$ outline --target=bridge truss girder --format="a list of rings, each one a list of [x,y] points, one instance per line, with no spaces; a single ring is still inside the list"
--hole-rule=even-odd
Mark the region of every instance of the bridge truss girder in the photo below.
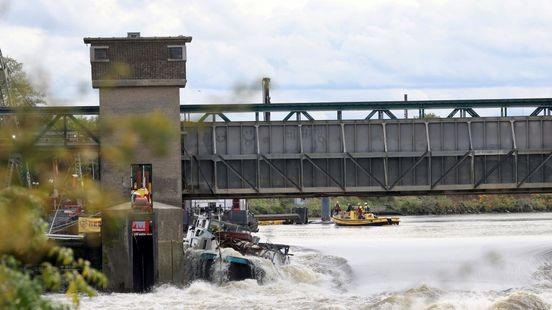
[[[98,135],[81,120],[70,113],[39,113],[33,108],[15,109],[17,113],[10,112],[6,116],[10,118],[18,117],[19,123],[32,124],[31,126],[10,126],[0,121],[0,129],[9,131],[12,139],[0,140],[0,150],[23,150],[23,152],[1,154],[3,159],[8,155],[6,179],[1,184],[8,187],[16,183],[18,175],[19,185],[31,187],[40,175],[47,171],[37,171],[37,168],[27,162],[31,157],[33,163],[43,167],[45,163],[59,160],[59,149],[69,149],[69,153],[62,152],[66,158],[61,159],[74,167],[73,175],[77,175],[78,179],[82,184],[83,164],[90,169],[92,179],[99,179],[98,166],[100,141]],[[81,152],[87,153],[87,160],[84,164],[81,159]],[[93,160],[89,159],[92,150],[98,156]]]
[[[252,197],[336,195],[389,195],[462,193],[466,194],[508,192],[552,192],[552,122],[551,117],[516,117],[511,118],[357,121],[271,122],[210,123],[185,125],[183,139],[183,185],[185,197],[221,197],[248,196]]]
[[[196,197],[358,195],[380,195],[499,192],[550,192],[552,152],[550,117],[552,98],[526,99],[442,100],[358,102],[295,103],[211,105],[181,105],[181,113],[201,113],[206,115],[202,124],[184,123],[182,148],[184,194],[187,198]],[[12,107],[0,107],[0,126],[9,116],[31,113],[43,116],[46,124],[38,133],[34,142],[37,148],[57,147],[74,148],[91,147],[99,149],[99,137],[92,131],[81,127],[74,115],[99,115],[99,106],[31,107],[22,110]],[[419,110],[420,118],[424,117],[426,109],[456,109],[456,115],[463,117],[476,108],[494,108],[501,109],[501,118],[411,119],[383,120],[386,111],[406,109]],[[286,112],[288,121],[258,122],[232,122],[224,113],[245,113]],[[364,111],[379,116],[380,120],[341,121],[342,111]],[[511,107],[536,107],[531,117],[506,117]],[[337,121],[316,121],[311,113],[316,111],[332,111],[337,114]],[[79,131],[78,141],[73,141],[67,125],[71,121]],[[224,122],[207,122],[210,115],[221,118]],[[65,125],[61,131],[59,124],[62,120]],[[357,113],[361,119],[367,114]],[[302,121],[299,116],[304,116],[308,120]]]

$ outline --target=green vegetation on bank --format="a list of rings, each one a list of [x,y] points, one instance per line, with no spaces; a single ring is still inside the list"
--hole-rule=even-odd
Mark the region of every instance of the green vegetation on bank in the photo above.
[[[534,194],[532,195],[487,195],[465,196],[419,196],[385,197],[368,198],[358,197],[335,197],[330,200],[332,209],[338,201],[342,208],[350,204],[354,206],[368,204],[372,212],[395,212],[405,215],[433,215],[456,214],[496,213],[525,212],[552,212],[552,194]],[[250,199],[248,203],[250,210],[255,214],[268,214],[287,213],[295,206],[294,199]],[[308,208],[310,217],[319,217],[321,213],[321,198],[308,198],[303,201],[303,206]]]

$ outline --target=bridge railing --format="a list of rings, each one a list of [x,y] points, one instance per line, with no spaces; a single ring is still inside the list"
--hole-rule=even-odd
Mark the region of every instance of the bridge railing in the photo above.
[[[228,121],[265,120],[267,112],[270,120],[293,121],[329,119],[390,119],[440,117],[446,118],[459,117],[466,117],[524,115],[531,116],[552,115],[552,98],[527,98],[525,99],[481,99],[459,100],[428,100],[406,101],[378,101],[356,102],[334,102],[280,103],[265,104],[259,103],[235,104],[185,104],[180,106],[185,120],[204,122],[217,121],[230,122]]]
[[[391,101],[334,102],[315,102],[273,103],[269,104],[259,103],[224,104],[180,104],[180,112],[183,116],[183,120],[200,121],[233,121],[228,115],[235,114],[240,115],[240,119],[233,120],[251,120],[260,121],[263,115],[277,115],[281,117],[272,120],[292,121],[303,120],[316,120],[315,115],[335,115],[335,119],[340,120],[349,114],[349,119],[374,119],[426,118],[428,112],[441,111],[435,116],[444,117],[514,116],[548,116],[552,114],[552,98],[522,98],[518,99],[486,99]],[[99,115],[99,106],[52,106],[30,107],[23,109],[11,107],[0,106],[0,121],[3,116],[14,115],[18,113],[37,113],[43,115],[61,116],[76,115]],[[481,113],[482,109],[492,109],[494,113]]]

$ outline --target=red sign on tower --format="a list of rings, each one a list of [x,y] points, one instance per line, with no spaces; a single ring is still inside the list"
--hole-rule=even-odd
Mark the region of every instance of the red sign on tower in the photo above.
[[[136,235],[147,235],[151,234],[150,223],[150,221],[148,220],[143,220],[141,221],[132,221],[132,233]]]

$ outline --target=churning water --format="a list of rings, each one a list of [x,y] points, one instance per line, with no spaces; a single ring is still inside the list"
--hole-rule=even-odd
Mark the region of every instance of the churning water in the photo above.
[[[289,265],[275,266],[262,260],[256,260],[256,264],[265,271],[262,281],[251,280],[213,284],[198,280],[183,288],[161,286],[146,294],[102,294],[98,297],[82,299],[82,309],[356,309],[550,309],[552,302],[552,213],[528,214],[403,217],[401,225],[382,227],[340,227],[318,224],[261,227],[260,237],[271,242],[291,244],[294,255]]]

